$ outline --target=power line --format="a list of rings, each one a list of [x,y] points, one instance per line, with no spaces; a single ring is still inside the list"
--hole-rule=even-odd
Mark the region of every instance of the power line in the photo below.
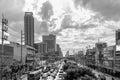
[[[18,36],[12,33],[7,33],[13,36],[12,37],[18,38],[20,35]],[[0,31],[2,30],[1,28]]]

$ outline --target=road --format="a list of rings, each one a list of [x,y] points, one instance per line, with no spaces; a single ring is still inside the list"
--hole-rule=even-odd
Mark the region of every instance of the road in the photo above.
[[[63,62],[60,66],[60,67],[55,79],[53,80],[59,80],[59,77],[60,71],[63,65]]]
[[[43,74],[40,78],[40,80],[55,80],[56,79],[57,80],[59,78],[58,75],[59,71],[58,70],[58,74],[56,71],[52,72],[52,74],[49,70],[48,72],[44,73]],[[23,78],[20,80],[27,80],[27,75],[28,74],[24,75],[20,78]],[[60,64],[57,65],[60,71],[61,67],[62,69],[62,65]],[[56,72],[57,75],[56,75],[55,79],[54,79],[52,75],[54,75],[54,72]],[[47,76],[45,77],[43,79],[43,76]],[[51,69],[52,71],[52,68]],[[57,70],[57,69],[56,68],[56,70]]]
[[[91,69],[94,74],[98,77],[98,75],[104,75],[106,78],[106,80],[112,80],[112,76],[99,72],[95,70]],[[61,65],[59,63],[59,69],[57,74],[54,80],[62,80],[59,76],[61,68],[62,68],[63,64],[62,62]],[[27,80],[27,75],[23,75],[21,78],[23,79],[21,80]],[[82,67],[89,68],[80,64],[77,64],[81,67]],[[51,80],[50,77],[51,79],[50,75],[48,79],[47,77],[47,80]],[[115,80],[120,80],[120,79],[115,78]],[[52,78],[52,80],[53,80],[53,79]]]

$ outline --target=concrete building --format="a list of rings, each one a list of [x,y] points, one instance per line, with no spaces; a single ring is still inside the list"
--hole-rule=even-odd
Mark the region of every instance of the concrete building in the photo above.
[[[46,43],[47,43],[47,52],[55,52],[56,50],[56,36],[52,34],[48,34],[50,35],[46,35],[42,36],[43,42]]]
[[[2,45],[0,45],[0,65],[1,65],[1,56],[2,56],[2,65],[12,65],[13,62],[13,57],[14,57],[14,48],[10,46],[7,45],[4,45],[4,52],[2,53]],[[3,55],[3,56],[2,55]]]
[[[22,54],[21,51],[21,45],[17,43],[13,42],[9,42],[11,43],[6,45],[13,47],[13,58],[15,61],[22,62],[22,64],[27,64],[25,63],[29,64],[33,63],[34,60],[35,50],[33,47],[26,45],[22,45]]]
[[[36,53],[47,53],[47,43],[41,42],[39,43],[35,43],[35,46],[34,44],[35,49],[37,49]]]
[[[36,49],[33,47],[26,45],[27,54],[26,59],[26,63],[29,65],[34,65],[35,59],[36,58],[35,53]]]
[[[107,43],[101,42],[99,42],[95,44],[96,54],[95,55],[96,65],[103,65],[103,51],[106,46],[107,48]]]
[[[116,45],[120,45],[120,29],[119,29],[117,30],[116,31]]]
[[[65,55],[65,57],[68,57],[70,54],[68,50]]]
[[[86,64],[89,65],[95,65],[95,55],[96,51],[94,47],[93,49],[87,49],[86,54],[86,56],[85,54],[87,61],[86,59]]]
[[[116,30],[116,43],[115,56],[115,62],[116,68],[120,70],[120,29]]]
[[[115,53],[115,46],[109,46],[105,48],[104,48],[103,52],[104,58],[104,66],[112,68],[112,67],[116,65],[114,65]]]
[[[22,62],[24,65],[26,62],[27,49],[25,45],[22,46],[22,55],[21,52],[21,45],[19,44],[14,42],[10,42],[10,44],[7,44],[12,47],[13,47],[13,56],[14,54],[13,58],[15,61]]]
[[[43,53],[47,53],[47,43],[42,42],[38,44],[38,52]]]
[[[25,12],[24,19],[24,26],[25,40],[25,45],[34,46],[34,22],[33,13],[31,12]]]
[[[63,55],[60,47],[59,44],[56,44],[57,48],[56,47],[56,52],[59,54],[56,54],[60,57],[63,57]]]

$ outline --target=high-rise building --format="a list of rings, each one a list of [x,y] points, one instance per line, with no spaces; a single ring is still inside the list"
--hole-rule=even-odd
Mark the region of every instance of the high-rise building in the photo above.
[[[69,57],[70,54],[69,51],[67,51],[65,57]]]
[[[47,43],[47,51],[50,52],[55,52],[56,50],[56,36],[52,34],[48,34],[50,35],[44,35],[43,38],[42,38],[44,43]]]
[[[63,55],[60,47],[59,44],[56,44],[57,50],[55,51],[59,54],[56,54],[60,57],[63,57]]]
[[[25,12],[24,19],[24,26],[25,40],[25,45],[28,45],[33,47],[34,45],[34,22],[33,13],[31,12]]]

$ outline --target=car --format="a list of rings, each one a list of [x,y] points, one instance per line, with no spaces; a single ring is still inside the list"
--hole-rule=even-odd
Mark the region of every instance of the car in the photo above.
[[[56,80],[64,80],[60,78],[59,78]]]
[[[63,73],[63,70],[60,70],[59,73]]]
[[[59,75],[59,78],[63,78],[63,74],[59,73],[58,77]]]

